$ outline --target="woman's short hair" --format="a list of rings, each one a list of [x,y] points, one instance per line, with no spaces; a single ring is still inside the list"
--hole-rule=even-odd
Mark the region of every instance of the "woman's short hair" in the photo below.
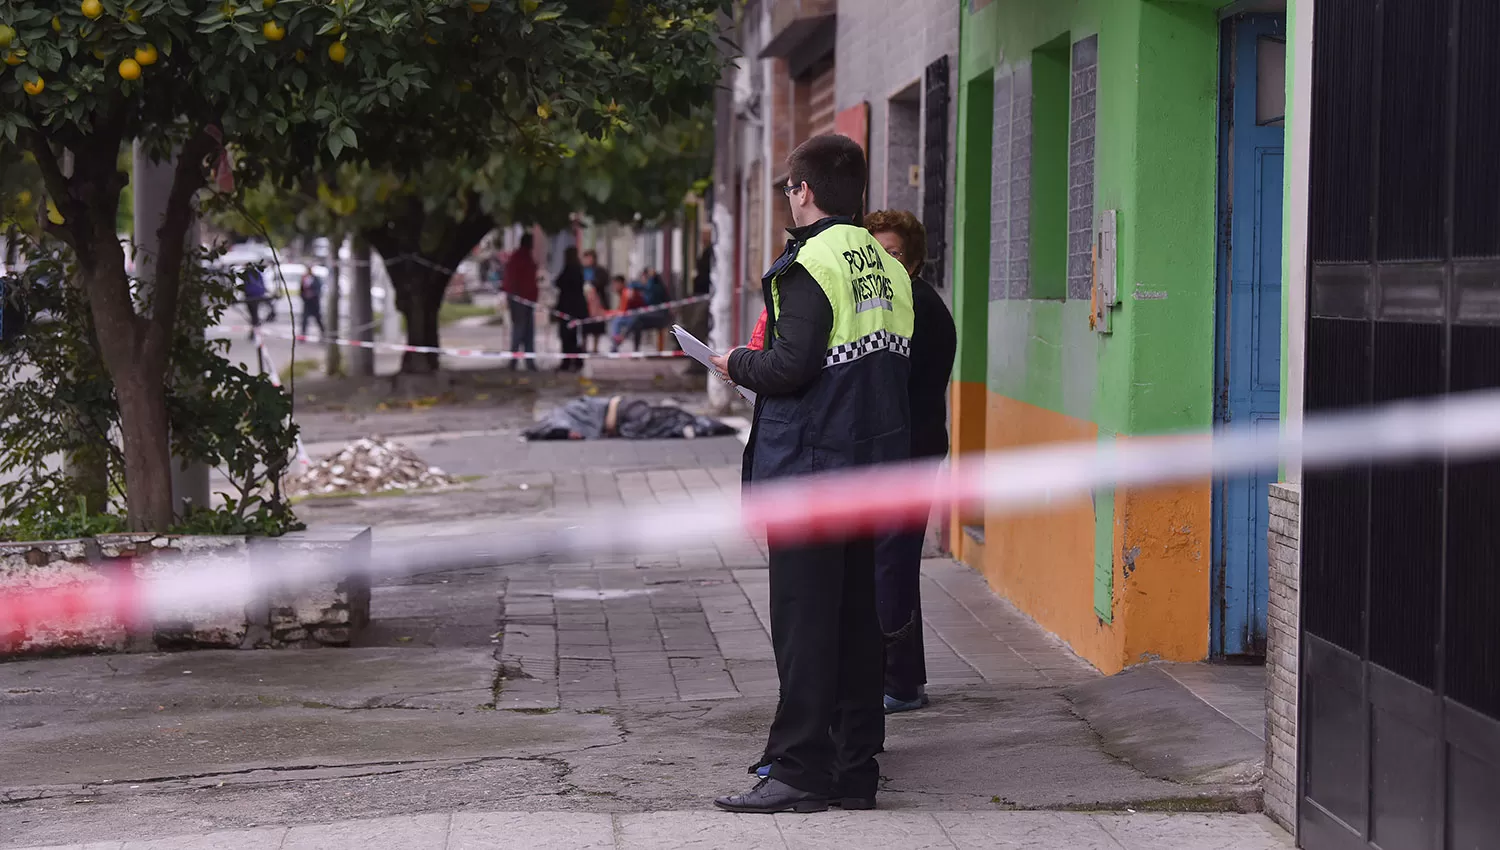
[[[904,210],[881,210],[865,215],[862,224],[871,234],[886,233],[893,233],[901,239],[904,254],[903,263],[911,262],[915,274],[920,274],[925,263],[927,249],[924,225],[912,212]]]

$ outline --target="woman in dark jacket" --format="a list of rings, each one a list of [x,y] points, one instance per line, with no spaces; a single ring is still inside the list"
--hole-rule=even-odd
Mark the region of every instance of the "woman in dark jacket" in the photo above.
[[[558,294],[555,311],[572,319],[588,318],[589,306],[584,290],[585,283],[583,270],[577,248],[571,246],[565,249],[563,267],[556,280]],[[577,354],[582,352],[580,341],[579,326],[569,326],[566,320],[557,317],[562,350],[564,354]],[[560,371],[582,371],[583,361],[578,358],[565,358],[560,366]]]

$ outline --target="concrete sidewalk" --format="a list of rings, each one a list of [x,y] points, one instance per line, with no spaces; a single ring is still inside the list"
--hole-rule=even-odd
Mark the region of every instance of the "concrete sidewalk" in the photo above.
[[[1293,847],[1291,837],[1260,815],[1117,814],[1025,812],[953,813],[875,812],[758,816],[696,811],[633,814],[537,813],[506,812],[439,814],[352,821],[296,827],[228,831],[137,841],[52,846],[49,850],[313,850],[337,846],[378,847],[402,850],[748,850],[891,847],[906,850],[1002,848],[1009,850],[1276,850]]]

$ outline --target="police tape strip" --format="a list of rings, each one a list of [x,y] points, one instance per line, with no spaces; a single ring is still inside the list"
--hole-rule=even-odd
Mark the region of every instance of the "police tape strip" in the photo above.
[[[218,332],[237,333],[248,331],[259,336],[291,340],[311,344],[332,344],[341,346],[401,352],[431,353],[454,357],[508,360],[520,360],[550,358],[588,360],[593,359],[625,360],[675,358],[687,356],[682,350],[657,351],[578,353],[544,352],[517,352],[485,349],[421,346],[339,338],[323,338],[250,326],[228,325],[215,328]]]
[[[255,336],[255,341],[260,357],[262,357],[267,368],[267,375],[272,385],[278,388],[282,386],[274,359],[272,357],[259,329],[252,329],[251,333]],[[295,437],[296,459],[302,467],[307,468],[311,466],[311,461],[299,434]]]
[[[1500,453],[1500,390],[1308,418],[1300,433],[1276,434],[1247,430],[1051,445],[958,458],[946,476],[933,461],[864,468],[752,486],[741,500],[726,494],[692,497],[656,507],[594,512],[568,524],[529,533],[510,530],[380,544],[363,556],[352,553],[265,552],[252,566],[234,567],[186,558],[169,580],[139,579],[129,563],[95,581],[51,587],[0,589],[0,632],[30,624],[65,625],[104,621],[144,622],[189,610],[229,609],[274,592],[355,575],[371,578],[436,570],[499,565],[543,557],[571,560],[620,553],[641,554],[709,545],[735,535],[764,533],[777,545],[923,526],[934,505],[966,510],[982,506],[989,515],[1045,510],[1111,488],[1143,488],[1242,475],[1290,464],[1312,469],[1447,458],[1458,462]]]
[[[572,319],[566,323],[566,327],[577,327],[582,325],[612,321],[619,318],[631,317],[670,310],[683,306],[703,302],[710,299],[711,295],[696,295],[685,298],[654,305],[624,311],[602,316],[577,319]]]

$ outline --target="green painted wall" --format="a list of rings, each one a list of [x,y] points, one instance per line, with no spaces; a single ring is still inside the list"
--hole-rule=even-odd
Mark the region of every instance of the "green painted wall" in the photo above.
[[[1171,2],[1167,0],[996,0],[974,14],[963,13],[959,51],[960,87],[956,254],[962,380],[985,380],[989,391],[1099,425],[1100,438],[1210,427],[1212,420],[1214,329],[1218,54],[1218,2]],[[969,112],[990,121],[993,108],[979,99],[992,96],[995,67],[1033,59],[1032,53],[1065,35],[1073,42],[1098,33],[1094,211],[1117,210],[1120,306],[1115,310],[1111,335],[1090,330],[1088,301],[988,300],[990,145]],[[1096,608],[1107,615],[1112,583],[1113,497],[1096,499]],[[975,313],[985,312],[985,359],[977,365]]]
[[[1128,434],[1208,426],[1211,420],[1213,330],[1217,53],[1217,12],[1209,5],[1138,0],[996,0],[963,22],[959,63],[961,75],[957,256],[962,276],[961,329],[968,332],[982,292],[988,313],[985,379],[991,391],[1096,423],[1106,431]],[[1032,53],[1067,33],[1074,41],[1099,32],[1095,210],[1118,209],[1121,305],[1116,309],[1112,335],[1098,335],[1088,329],[1089,305],[1085,301],[988,300],[990,139],[967,114],[976,110],[991,119],[991,107],[978,110],[977,95],[990,96],[995,63],[1032,60]],[[978,369],[960,375],[973,380]]]

